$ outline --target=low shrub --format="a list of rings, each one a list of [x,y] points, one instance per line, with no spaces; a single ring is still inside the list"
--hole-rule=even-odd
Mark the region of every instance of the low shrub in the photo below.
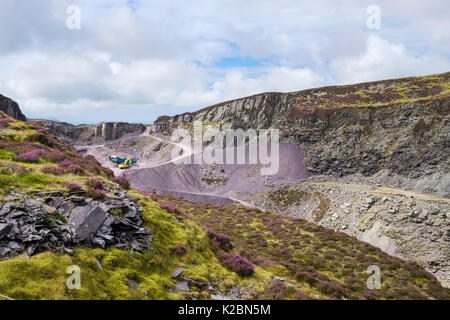
[[[45,131],[46,130],[40,129],[35,132],[29,135],[27,140],[31,142],[38,142],[42,144],[47,144],[47,136]]]
[[[95,199],[104,199],[105,197],[105,192],[102,190],[101,189],[89,188],[87,191],[88,196],[89,196]]]
[[[65,173],[64,169],[60,168],[61,167],[51,166],[41,167],[40,171],[47,174],[57,175],[61,175],[65,174]]]
[[[95,178],[91,178],[85,182],[86,186],[87,186],[95,190],[102,190],[104,189],[104,185],[102,180]]]
[[[60,162],[58,162],[58,166],[64,168],[68,168],[70,166],[74,165],[74,163],[68,160],[64,160]]]
[[[78,191],[82,190],[82,189],[81,185],[80,185],[76,183],[71,182],[67,182],[66,184],[66,188],[70,190],[71,191]]]
[[[0,128],[6,128],[8,127],[10,122],[11,122],[13,121],[9,118],[0,118]]]
[[[157,197],[155,192],[139,190],[138,193],[146,197],[147,197],[152,200],[156,200]]]
[[[83,175],[84,173],[84,172],[81,166],[75,164],[66,168],[65,171],[66,173],[70,173],[78,175]]]
[[[225,267],[237,273],[238,275],[243,276],[249,276],[253,274],[254,272],[254,268],[251,262],[247,260],[239,255],[230,253],[230,254],[225,253],[220,251],[217,255],[218,258]]]
[[[176,254],[179,255],[184,255],[182,254],[186,253],[187,249],[183,244],[180,243],[175,246],[171,248],[171,251]]]
[[[218,234],[212,230],[208,230],[208,235],[211,240],[213,244],[213,247],[216,247],[222,250],[227,251],[231,250],[233,248],[230,237],[224,234]]]
[[[29,152],[20,153],[16,156],[14,160],[16,161],[32,163],[39,162],[37,161],[41,160],[46,153],[46,151],[42,149],[34,149],[36,150],[27,151]]]
[[[130,188],[130,184],[125,175],[121,175],[121,176],[112,178],[114,179],[112,180],[117,183],[123,188],[127,190],[131,189]]]
[[[69,173],[79,175],[85,174],[81,166],[72,162],[68,160],[64,160],[64,161],[58,163],[58,167],[62,168],[63,169],[65,173]],[[99,187],[96,185],[92,187]]]
[[[255,264],[259,266],[264,267],[275,265],[277,264],[276,262],[272,260],[262,256],[257,256],[256,258],[252,260]]]
[[[318,288],[320,292],[324,293],[324,294],[332,296],[332,297],[340,299],[347,296],[347,293],[343,286],[339,283],[335,281],[321,281],[319,280]]]
[[[166,202],[160,202],[159,204],[160,208],[165,210],[171,213],[179,213],[179,211],[176,206],[170,203]]]

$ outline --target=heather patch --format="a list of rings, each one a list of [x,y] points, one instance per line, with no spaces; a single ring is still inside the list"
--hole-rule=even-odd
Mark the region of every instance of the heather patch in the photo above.
[[[0,118],[0,128],[8,128],[10,123],[13,121],[9,118]]]
[[[94,178],[90,178],[92,179],[88,179],[85,183],[85,185],[92,188],[93,189],[98,190],[102,190],[104,189],[104,185],[102,180]]]
[[[37,149],[18,154],[14,159],[15,161],[32,163],[36,163],[40,161],[46,153],[46,151],[41,149]]]
[[[36,124],[17,121],[7,118],[2,118],[2,126],[7,126],[8,130],[0,136],[0,152],[4,152],[11,153],[13,161],[35,164],[56,164],[63,170],[51,169],[44,169],[44,172],[57,175],[66,174],[85,175],[83,174],[100,175],[109,178],[114,178],[112,170],[102,167],[93,156],[83,156],[76,154],[72,148],[61,141]]]
[[[214,245],[212,246],[222,250],[227,251],[231,250],[233,246],[232,247],[231,239],[226,235],[222,234],[218,234],[211,230],[208,230],[208,235]]]
[[[120,175],[122,176],[115,177],[114,176],[113,181],[117,183],[123,188],[127,190],[131,189],[130,188],[130,184],[125,175]]]
[[[239,255],[230,253],[225,253],[222,251],[217,251],[217,257],[226,268],[235,272],[241,276],[249,276],[254,273],[254,269],[252,263]]]
[[[103,190],[94,188],[89,188],[87,191],[88,196],[92,197],[94,199],[104,199],[105,197],[105,192]]]
[[[66,184],[66,188],[73,192],[74,191],[78,191],[82,190],[82,186],[76,183],[72,182],[67,182]]]
[[[166,202],[163,202],[159,203],[160,208],[166,210],[171,213],[178,213],[179,211],[176,206],[170,203]]]
[[[186,253],[187,249],[183,244],[179,243],[177,245],[171,248],[171,251],[177,255],[181,255],[180,256]]]
[[[301,294],[294,290],[282,291],[289,296],[301,298],[306,296],[326,297],[336,299],[393,299],[400,296],[411,299],[423,298],[430,296],[449,299],[449,289],[442,288],[437,279],[416,264],[391,257],[379,249],[340,232],[335,232],[298,218],[283,217],[272,213],[248,209],[236,204],[221,207],[175,199],[166,195],[156,195],[158,203],[167,203],[183,212],[185,216],[211,231],[207,233],[212,247],[221,263],[229,269],[234,271],[233,263],[239,260],[236,255],[259,267],[289,279],[307,289]],[[382,283],[381,290],[367,290],[366,282],[369,275],[366,272],[368,265],[378,265],[382,271]],[[226,235],[232,245],[228,253],[221,248],[220,234]],[[411,287],[405,289],[404,283],[411,283]]]
[[[62,175],[66,172],[61,168],[56,166],[45,166],[40,169],[43,173],[55,175]]]

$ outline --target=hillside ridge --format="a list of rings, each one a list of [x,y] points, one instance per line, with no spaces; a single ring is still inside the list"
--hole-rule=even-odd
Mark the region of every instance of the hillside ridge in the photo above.
[[[444,81],[448,82],[450,77],[450,72],[443,73],[421,76],[406,77],[364,82],[355,84],[333,85],[288,92],[264,92],[251,95],[244,97],[229,100],[211,105],[192,112],[187,112],[170,116],[166,115],[162,116],[155,120],[155,124],[167,121],[171,122],[176,121],[175,119],[195,118],[195,115],[207,112],[220,107],[233,104],[243,100],[253,99],[261,97],[274,96],[298,97],[299,96],[323,92],[328,92],[335,93],[353,91],[369,87],[378,86],[398,85],[404,83],[412,82],[423,79],[426,80],[431,78],[440,77],[444,79]],[[449,94],[448,90],[445,94]]]

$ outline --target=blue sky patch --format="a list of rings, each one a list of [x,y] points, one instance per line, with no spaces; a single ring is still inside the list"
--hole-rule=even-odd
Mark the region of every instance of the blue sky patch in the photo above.
[[[264,59],[255,59],[251,57],[227,57],[220,59],[220,60],[212,66],[222,68],[239,67],[256,67],[261,66],[267,61]]]

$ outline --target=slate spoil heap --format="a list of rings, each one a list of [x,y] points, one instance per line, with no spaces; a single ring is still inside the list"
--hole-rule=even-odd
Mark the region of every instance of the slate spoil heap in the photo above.
[[[73,193],[66,196],[57,191],[37,193],[32,196],[14,193],[4,198],[8,201],[0,205],[0,258],[11,257],[23,253],[29,256],[44,251],[49,250],[72,254],[72,246],[76,244],[102,248],[111,247],[130,249],[140,252],[151,249],[150,245],[153,237],[151,230],[142,226],[141,209],[136,203],[136,199],[125,192],[120,190],[116,190],[112,193],[108,193],[105,200],[95,200],[86,196],[84,192]]]

